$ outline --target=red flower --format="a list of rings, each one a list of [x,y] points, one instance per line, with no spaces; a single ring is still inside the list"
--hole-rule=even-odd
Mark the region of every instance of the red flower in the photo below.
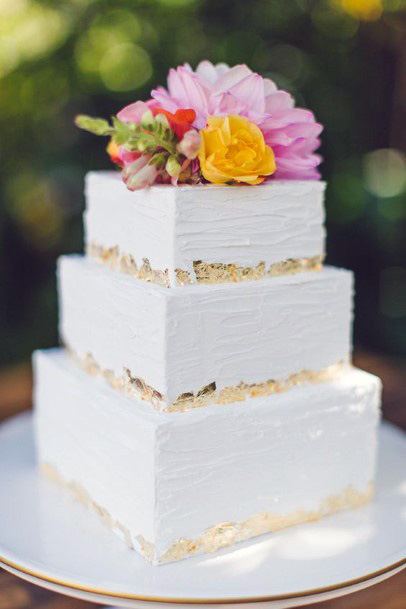
[[[165,115],[169,122],[171,128],[174,132],[179,140],[182,140],[184,134],[192,128],[192,125],[196,118],[196,112],[192,109],[178,109],[174,114],[162,108],[153,109],[154,114],[161,114]]]

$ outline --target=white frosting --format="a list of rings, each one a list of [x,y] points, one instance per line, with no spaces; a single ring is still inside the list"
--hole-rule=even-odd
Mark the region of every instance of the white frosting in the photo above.
[[[282,515],[303,509],[316,509],[324,498],[338,494],[350,485],[363,492],[373,478],[377,427],[380,401],[380,380],[371,375],[350,368],[334,381],[297,387],[285,393],[225,406],[213,406],[184,413],[157,413],[141,402],[134,407],[134,401],[116,392],[100,380],[92,378],[78,369],[62,351],[36,353],[35,362],[36,381],[35,398],[39,461],[52,465],[68,481],[73,480],[87,490],[93,499],[129,531],[136,548],[138,534],[154,543],[160,556],[179,538],[196,538],[206,529],[222,522],[238,522],[264,511]]]
[[[59,268],[60,298],[60,333],[64,342],[83,358],[89,352],[103,369],[111,370],[119,377],[125,368],[163,395],[167,404],[171,403],[182,393],[198,391],[214,381],[218,390],[241,383],[260,383],[270,379],[282,380],[303,370],[316,371],[351,357],[352,273],[328,267],[318,273],[308,273],[234,284],[207,285],[192,285],[187,289],[176,287],[170,290],[117,273],[82,256],[61,257]]]
[[[253,267],[264,261],[266,266],[292,258],[306,258],[324,254],[324,213],[323,202],[325,183],[318,181],[276,181],[254,187],[248,186],[233,187],[209,185],[191,186],[157,186],[134,192],[128,191],[116,172],[91,172],[86,177],[86,198],[87,206],[84,218],[86,242],[109,248],[117,246],[122,254],[131,254],[139,265],[147,257],[153,269],[169,270],[172,284],[174,281],[174,270],[178,268],[193,273],[193,260],[214,263],[234,263],[241,266]]]

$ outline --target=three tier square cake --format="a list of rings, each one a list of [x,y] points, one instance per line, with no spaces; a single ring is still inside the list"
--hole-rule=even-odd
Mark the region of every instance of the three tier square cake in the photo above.
[[[259,84],[258,78],[244,66],[228,69],[203,62],[195,73],[188,67],[178,68],[177,76],[198,83],[207,98],[208,109],[178,116],[171,88],[154,92],[154,100],[140,110],[139,101],[120,112],[115,126],[102,128],[86,116],[81,126],[109,135],[129,191],[115,172],[93,172],[87,176],[85,222],[86,256],[63,256],[58,265],[61,349],[35,353],[35,396],[38,457],[42,471],[100,514],[114,531],[153,564],[178,560],[364,504],[372,497],[381,387],[379,379],[351,366],[351,339],[353,284],[351,272],[324,266],[324,183],[317,179],[314,149],[318,132],[305,110],[293,108],[281,92],[262,79],[264,106],[261,120],[251,115],[252,105],[227,118],[224,114],[223,89],[239,98],[242,89],[234,89],[237,76]],[[151,178],[159,183],[145,187]]]

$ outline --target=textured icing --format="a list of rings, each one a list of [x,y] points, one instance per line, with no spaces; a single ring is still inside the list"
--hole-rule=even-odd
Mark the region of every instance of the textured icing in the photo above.
[[[64,479],[55,468],[47,463],[42,463],[41,472],[51,480],[60,484],[70,491],[76,499],[97,513],[109,527],[121,537],[131,549],[136,549],[148,560],[153,564],[158,564],[176,561],[203,553],[211,553],[239,542],[261,535],[306,522],[312,522],[341,510],[361,507],[372,499],[374,492],[374,486],[371,481],[367,487],[359,490],[350,485],[343,489],[340,494],[328,496],[317,507],[310,510],[301,509],[285,514],[278,514],[270,512],[260,512],[241,522],[223,522],[206,529],[198,538],[188,539],[183,537],[173,542],[163,554],[159,554],[154,544],[148,541],[141,535],[137,535],[135,541],[129,530],[111,516],[108,510],[94,501],[85,488],[73,481]]]
[[[131,522],[133,527],[138,526],[147,538],[154,538],[154,439],[157,420],[152,416],[153,411],[142,403],[135,410],[133,402],[124,398],[116,398],[112,390],[107,390],[104,382],[87,376],[77,368],[62,351],[54,350],[47,352],[36,352],[34,356],[35,387],[34,400],[36,408],[36,435],[39,459],[43,463],[49,462],[69,480],[74,480],[88,491],[94,501],[108,508],[119,522],[126,523]]]
[[[134,402],[114,391],[101,381],[90,377],[78,369],[62,351],[37,353],[35,360],[36,377],[35,400],[39,460],[55,468],[65,480],[73,480],[88,492],[94,502],[104,508],[113,521],[121,523],[121,531],[128,531],[136,549],[140,550],[140,536],[154,545],[158,556],[162,556],[179,538],[196,539],[206,530],[220,523],[242,522],[263,511],[282,516],[302,510],[315,511],[329,497],[339,495],[349,487],[366,492],[373,477],[376,446],[376,427],[379,419],[380,381],[372,375],[350,368],[337,379],[324,384],[296,387],[283,394],[254,399],[248,408],[238,403],[220,409],[214,406],[185,413],[157,413],[141,402],[134,409]]]
[[[165,403],[172,403],[183,393],[196,392],[215,381],[218,390],[242,383],[262,383],[271,379],[283,379],[302,371],[317,371],[349,358],[351,349],[352,273],[328,267],[318,273],[307,273],[252,282],[217,285],[191,285],[187,290],[177,287],[169,290],[159,286],[145,283],[112,271],[90,260],[75,255],[60,259],[60,331],[62,339],[81,358],[90,352],[100,367],[120,377],[125,369],[162,394]]]
[[[117,247],[122,254],[133,256],[138,264],[146,257],[153,268],[169,272],[171,283],[175,283],[175,269],[181,269],[194,276],[193,262],[230,263],[245,267],[254,267],[262,261],[267,268],[272,264],[291,259],[308,258],[324,254],[324,215],[323,200],[325,184],[319,181],[275,181],[255,187],[243,186],[236,188],[211,185],[171,187],[157,186],[130,193],[115,172],[91,172],[86,179],[86,196],[87,206],[84,218],[86,241],[105,248]]]

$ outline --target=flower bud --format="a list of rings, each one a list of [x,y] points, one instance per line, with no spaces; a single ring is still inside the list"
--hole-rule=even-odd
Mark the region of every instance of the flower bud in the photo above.
[[[124,168],[122,174],[123,180],[126,184],[128,189],[133,191],[134,190],[146,187],[152,185],[155,181],[159,172],[155,165],[150,164],[151,155],[144,155]]]
[[[181,171],[181,165],[178,161],[175,156],[171,155],[168,159],[166,163],[166,167],[165,168],[167,172],[171,177],[176,178],[178,177]]]
[[[170,128],[170,124],[167,118],[164,114],[160,113],[158,113],[155,117],[155,122],[162,125],[166,128],[168,129]]]
[[[196,158],[198,154],[201,144],[201,137],[198,131],[191,129],[185,133],[182,139],[177,146],[177,150],[182,154],[188,159],[192,160]]]
[[[151,127],[153,123],[154,119],[152,112],[148,110],[142,115],[141,120],[141,125],[142,127],[147,129]]]

